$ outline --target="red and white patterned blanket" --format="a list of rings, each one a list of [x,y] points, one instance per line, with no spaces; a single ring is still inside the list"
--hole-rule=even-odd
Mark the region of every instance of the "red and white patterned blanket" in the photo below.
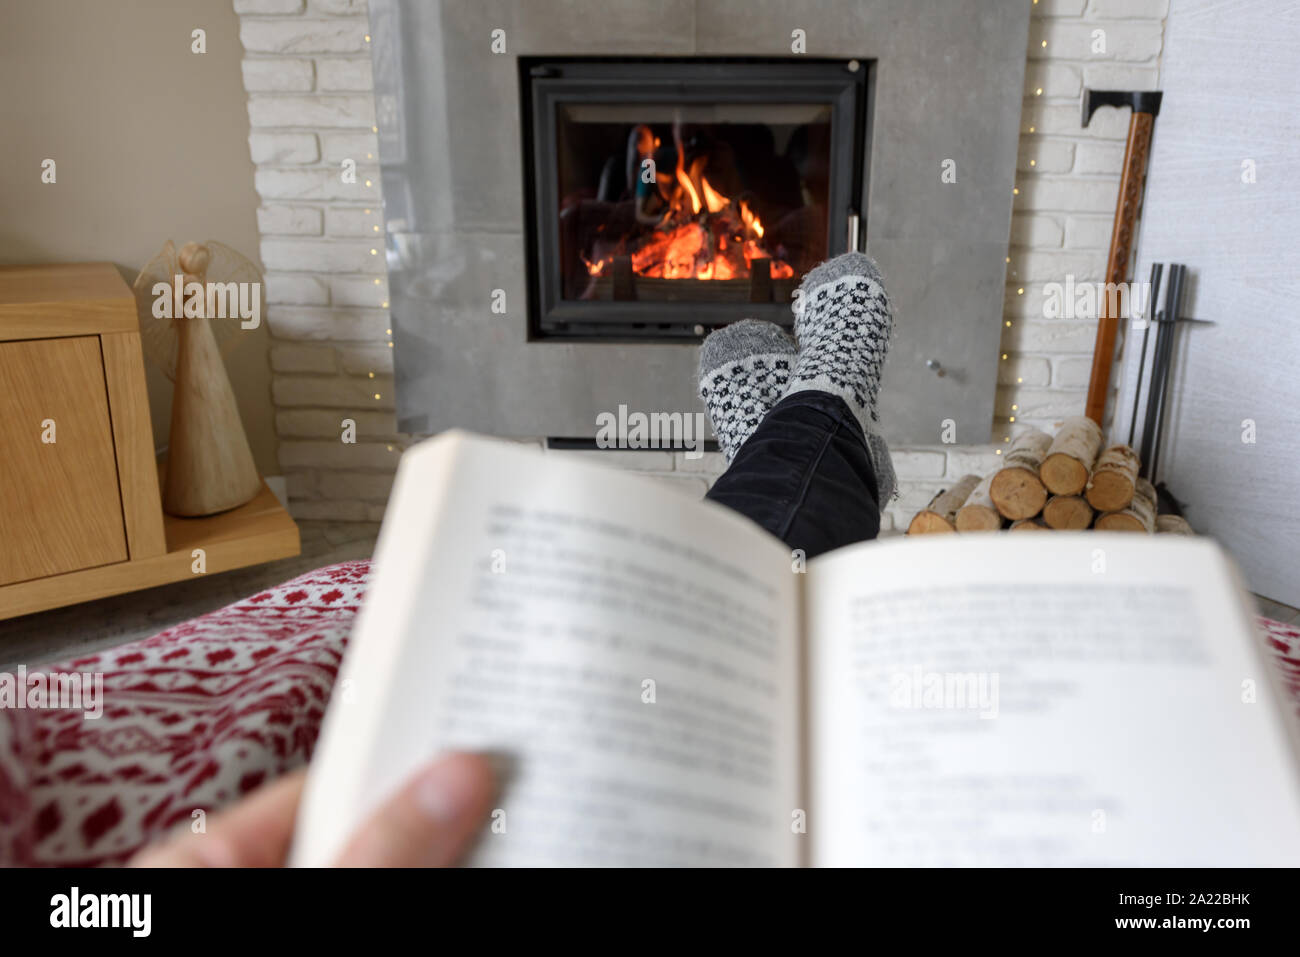
[[[103,715],[93,720],[74,710],[0,710],[0,865],[87,866],[121,863],[140,847],[174,827],[191,827],[196,820],[309,759],[369,574],[370,562],[357,561],[322,568],[141,641],[31,671],[103,673]]]
[[[0,709],[0,865],[90,866],[122,863],[139,848],[172,828],[192,826],[193,822],[309,759],[370,571],[370,562],[360,561],[325,567],[139,642],[39,669],[44,673],[99,672],[104,676],[104,713],[88,720],[81,711]],[[1300,628],[1260,618],[1263,637],[1300,709]]]

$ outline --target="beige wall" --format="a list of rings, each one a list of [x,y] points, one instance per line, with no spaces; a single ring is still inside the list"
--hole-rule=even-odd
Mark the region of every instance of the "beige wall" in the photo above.
[[[0,217],[0,264],[107,260],[117,265],[129,283],[166,240],[220,240],[258,262],[256,211],[237,18],[230,3],[217,0],[42,0],[0,6]],[[265,322],[228,357],[227,365],[258,467],[265,474],[278,474]],[[157,444],[166,443],[170,404],[170,383],[151,367],[149,389]],[[57,162],[57,183],[41,183],[41,163],[47,157]],[[207,53],[191,53],[191,31],[206,30]]]

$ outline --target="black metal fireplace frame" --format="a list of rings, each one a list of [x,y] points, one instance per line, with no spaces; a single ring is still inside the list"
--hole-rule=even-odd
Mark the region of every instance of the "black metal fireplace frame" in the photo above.
[[[529,338],[598,341],[696,341],[713,328],[750,316],[789,325],[791,312],[787,303],[702,302],[682,302],[568,301],[562,299],[558,241],[557,106],[567,102],[598,103],[661,102],[669,98],[680,103],[813,103],[831,106],[831,143],[827,248],[830,256],[865,243],[867,221],[864,206],[874,61],[865,60],[718,58],[582,58],[528,57],[519,59],[525,206],[525,240],[529,294]]]

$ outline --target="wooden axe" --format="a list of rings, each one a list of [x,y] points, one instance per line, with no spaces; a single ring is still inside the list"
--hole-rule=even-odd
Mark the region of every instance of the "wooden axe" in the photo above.
[[[1094,112],[1101,106],[1131,107],[1131,114],[1106,270],[1106,283],[1120,284],[1128,281],[1134,234],[1142,202],[1154,120],[1159,111],[1162,95],[1159,91],[1135,91],[1095,90],[1084,88],[1082,99],[1082,126],[1087,127]],[[1101,426],[1105,412],[1120,316],[1111,314],[1110,302],[1119,298],[1103,294],[1085,410],[1085,414]]]

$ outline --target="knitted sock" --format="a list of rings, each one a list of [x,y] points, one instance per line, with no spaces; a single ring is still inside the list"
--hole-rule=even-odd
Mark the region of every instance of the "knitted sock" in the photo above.
[[[776,324],[747,318],[712,332],[701,345],[699,389],[721,449],[729,463],[784,392],[795,364],[796,348],[790,336]]]
[[[795,303],[795,330],[798,343],[798,358],[785,395],[806,391],[820,391],[840,396],[858,420],[866,436],[879,487],[879,503],[882,509],[894,492],[895,478],[887,446],[878,432],[876,405],[882,368],[887,355],[893,324],[892,312],[877,265],[867,255],[851,251],[820,265],[804,276]]]

